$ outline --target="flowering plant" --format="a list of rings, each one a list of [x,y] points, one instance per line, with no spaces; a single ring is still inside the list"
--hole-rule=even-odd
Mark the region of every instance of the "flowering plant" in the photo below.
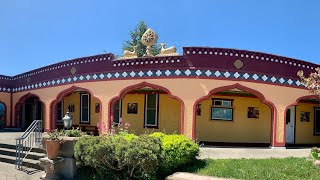
[[[302,70],[298,71],[297,75],[300,77],[301,81],[301,83],[307,87],[310,91],[312,93],[316,95],[319,95],[320,93],[320,69],[319,67],[314,69],[317,71],[310,73],[309,77],[305,77],[303,72]]]
[[[122,120],[122,118],[119,119],[119,123],[114,122],[114,120],[112,116],[111,118],[110,131],[105,135],[111,135],[111,136],[115,134],[116,134],[116,127],[117,129],[119,134],[128,134],[128,129],[131,125],[127,122],[123,125]],[[106,132],[107,130],[106,125],[104,121],[100,122],[98,122],[97,126],[99,131],[102,132]]]

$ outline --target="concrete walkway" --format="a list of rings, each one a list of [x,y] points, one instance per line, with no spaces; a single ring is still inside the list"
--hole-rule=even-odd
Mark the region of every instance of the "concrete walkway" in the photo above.
[[[35,169],[30,169],[23,171],[15,169],[15,165],[6,163],[0,162],[0,179],[3,180],[39,180],[41,176],[45,174],[44,171],[34,170]]]
[[[226,178],[214,177],[198,175],[190,173],[182,172],[178,172],[176,173],[175,173],[167,177],[166,180],[236,180],[234,179]]]
[[[237,147],[221,147],[207,146],[205,147],[201,147],[200,150],[200,159],[210,158],[213,159],[231,159],[252,158],[257,159],[272,158],[276,158],[297,157],[309,157],[311,148],[291,148],[287,149],[283,148],[274,149],[266,148],[259,148]]]

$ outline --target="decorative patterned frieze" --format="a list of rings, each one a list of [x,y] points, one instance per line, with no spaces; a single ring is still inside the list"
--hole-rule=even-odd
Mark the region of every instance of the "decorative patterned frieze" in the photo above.
[[[116,79],[131,79],[147,77],[162,78],[167,78],[186,77],[193,78],[198,77],[218,79],[223,79],[244,80],[256,82],[269,83],[277,85],[284,85],[296,87],[304,87],[299,80],[295,80],[282,77],[272,76],[266,75],[264,74],[236,72],[218,70],[206,69],[163,69],[153,70],[149,70],[139,71],[124,71],[110,72],[95,74],[87,74],[71,76],[57,79],[49,81],[40,82],[26,85],[19,87],[14,88],[13,92],[25,91],[40,88],[47,87],[51,87],[59,85],[74,83],[89,81],[96,81]],[[0,91],[6,91],[10,92],[10,89],[1,89],[0,87]]]

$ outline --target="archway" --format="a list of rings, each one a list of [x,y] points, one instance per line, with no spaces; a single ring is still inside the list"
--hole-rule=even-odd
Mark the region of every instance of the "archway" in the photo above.
[[[28,128],[32,121],[37,120],[44,120],[44,104],[37,95],[30,93],[28,93],[20,98],[18,102],[15,107],[16,111],[15,110],[16,123],[16,127],[19,128],[24,129]]]
[[[72,124],[74,128],[80,128],[81,130],[91,134],[98,134],[97,124],[101,121],[102,113],[101,111],[102,107],[101,100],[95,96],[90,90],[82,87],[73,86],[59,93],[56,97],[56,99],[51,102],[50,107],[51,108],[50,115],[51,129],[63,129],[63,124],[62,119],[67,112],[71,112],[70,113],[73,118],[73,124]]]
[[[213,89],[207,95],[200,98],[194,104],[194,110],[193,127],[194,125],[193,137],[202,142],[207,144],[224,145],[258,146],[267,146],[274,145],[274,134],[273,130],[276,117],[276,109],[272,102],[266,100],[263,94],[253,89],[237,84],[226,86]]]
[[[148,132],[159,131],[169,133],[183,133],[184,119],[184,104],[182,100],[178,97],[173,95],[168,89],[161,86],[145,82],[143,82],[138,84],[127,87],[120,91],[118,95],[112,98],[109,102],[109,113],[110,111],[108,128],[112,122],[119,123],[119,122],[123,124],[127,123],[131,124],[129,130],[134,133],[139,134],[148,131]]]
[[[284,117],[284,122],[285,132],[284,134],[286,142],[286,146],[319,146],[320,144],[320,103],[319,105],[320,100],[319,96],[311,95],[307,95],[309,96],[304,96],[299,98],[293,103],[287,106],[285,110]]]

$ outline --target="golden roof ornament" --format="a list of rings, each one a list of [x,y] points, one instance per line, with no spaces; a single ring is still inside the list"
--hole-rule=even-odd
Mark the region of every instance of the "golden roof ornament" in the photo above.
[[[166,48],[166,44],[164,43],[160,43],[161,47],[160,55],[159,53],[157,56],[175,56],[179,54],[176,52],[176,47],[174,46],[172,46],[168,48]]]
[[[128,59],[137,58],[137,47],[139,46],[135,45],[137,46],[132,46],[133,50],[134,51],[125,50],[123,53],[123,57],[119,58],[119,60],[124,59]]]
[[[147,46],[146,49],[146,54],[145,52],[144,57],[153,57],[154,55],[152,53],[152,49],[151,47],[156,44],[156,43],[158,39],[158,35],[150,28],[149,27],[143,35],[142,35],[141,39],[141,43],[146,46]]]

